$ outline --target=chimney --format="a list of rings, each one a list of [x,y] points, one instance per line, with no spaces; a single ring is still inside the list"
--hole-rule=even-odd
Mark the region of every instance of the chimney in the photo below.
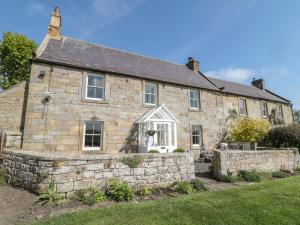
[[[198,72],[200,68],[200,64],[199,61],[193,59],[193,57],[189,57],[188,59],[188,63],[186,64],[187,68],[188,68],[193,71],[196,72]]]
[[[266,86],[265,84],[265,80],[263,79],[257,79],[253,78],[252,85],[253,86],[258,88],[262,90],[265,90]]]
[[[61,18],[60,9],[57,7],[55,7],[55,8],[52,14],[51,13],[51,18],[50,23],[48,29],[48,36],[55,39],[61,39]]]

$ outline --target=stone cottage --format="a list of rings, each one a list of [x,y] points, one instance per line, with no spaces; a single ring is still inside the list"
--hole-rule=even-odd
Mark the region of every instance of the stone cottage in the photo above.
[[[229,110],[235,109],[241,117],[246,117],[267,119],[272,109],[276,109],[277,116],[284,119],[285,123],[293,123],[291,102],[267,89],[263,79],[254,80],[250,86],[217,79],[207,76],[201,72],[200,63],[193,58],[189,58],[186,65],[180,65],[111,48],[74,39],[61,35],[61,14],[57,7],[52,14],[48,32],[40,46],[32,62],[31,72],[29,80],[7,90],[0,94],[0,126],[6,133],[20,138],[13,139],[12,146],[20,144],[21,149],[41,152],[48,151],[67,152],[79,154],[87,152],[114,154],[132,152],[146,152],[152,149],[162,152],[170,152],[179,147],[198,153],[203,144],[211,146],[218,143],[220,130],[224,127]]]

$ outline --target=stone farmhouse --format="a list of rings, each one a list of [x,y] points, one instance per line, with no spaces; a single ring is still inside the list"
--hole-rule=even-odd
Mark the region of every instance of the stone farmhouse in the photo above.
[[[207,76],[201,72],[200,63],[196,60],[190,57],[185,66],[78,40],[61,35],[61,16],[60,11],[57,7],[52,14],[48,32],[32,61],[31,73],[29,80],[5,91],[0,94],[0,127],[7,132],[19,132],[21,136],[19,144],[21,149],[39,152],[52,151],[81,154],[87,152],[113,154],[133,152],[146,152],[154,148],[162,153],[170,152],[179,147],[198,153],[202,145],[207,145],[211,146],[219,142],[218,134],[225,125],[230,110],[235,109],[241,117],[246,117],[267,119],[272,109],[275,109],[278,117],[284,119],[285,123],[293,123],[292,108],[291,102],[267,89],[263,79],[253,80],[251,86],[217,79]]]

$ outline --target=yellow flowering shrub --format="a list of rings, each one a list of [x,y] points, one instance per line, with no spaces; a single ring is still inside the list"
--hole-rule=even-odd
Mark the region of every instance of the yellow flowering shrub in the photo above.
[[[260,140],[264,138],[267,134],[270,128],[270,125],[268,121],[260,119],[242,118],[238,119],[237,119],[231,128],[229,137],[230,141],[235,142],[247,142],[256,143]]]

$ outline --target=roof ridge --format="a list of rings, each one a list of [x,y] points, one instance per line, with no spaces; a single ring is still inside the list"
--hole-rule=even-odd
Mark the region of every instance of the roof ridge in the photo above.
[[[250,87],[253,88],[251,87],[255,88],[251,85],[249,85],[237,82],[227,80],[213,77],[211,76],[205,76],[209,79],[213,79],[223,81],[230,83],[236,84],[248,87]]]
[[[136,53],[121,49],[114,48],[106,46],[99,44],[86,41],[70,37],[66,36],[62,36],[63,38],[67,38],[72,40],[81,42],[92,45],[99,47],[105,48],[124,53],[134,55],[145,58],[160,61],[166,63],[172,64],[178,66],[185,68],[186,68],[186,66],[178,63],[172,62],[170,61],[157,58],[143,55]]]

